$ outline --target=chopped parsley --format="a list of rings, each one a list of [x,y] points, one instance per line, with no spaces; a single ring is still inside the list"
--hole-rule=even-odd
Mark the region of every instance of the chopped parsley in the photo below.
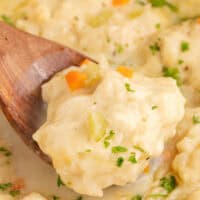
[[[131,153],[130,158],[129,156],[128,161],[134,164],[138,162],[137,161],[136,158],[135,153]]]
[[[178,59],[178,64],[180,64],[180,65],[184,63],[184,61],[180,59],[179,61]]]
[[[80,196],[79,197],[78,196],[76,200],[82,200],[83,198],[84,197]]]
[[[9,16],[5,15],[2,15],[1,18],[4,22],[12,26],[14,26],[14,23]]]
[[[112,130],[110,130],[109,134],[110,135],[106,137],[105,140],[109,140],[113,138],[115,134],[116,133]]]
[[[166,1],[167,0],[151,0],[151,3],[153,7],[160,7],[165,5]]]
[[[182,41],[181,46],[181,51],[184,52],[188,51],[189,49],[189,43],[185,41]]]
[[[6,183],[0,184],[0,191],[4,191],[9,190],[9,194],[14,197],[20,194],[20,190],[13,190],[10,188],[14,185],[10,182]]]
[[[192,121],[193,119],[193,124],[200,124],[200,116],[194,115],[193,116]]]
[[[9,182],[7,183],[0,184],[0,190],[3,191],[4,191],[12,187],[12,183]]]
[[[60,197],[53,195],[52,198],[54,200],[59,200],[60,198]]]
[[[177,184],[176,180],[174,176],[170,176],[168,177],[164,177],[160,179],[160,186],[164,188],[167,192],[168,193],[170,193],[176,188]]]
[[[12,152],[11,152],[4,147],[0,147],[0,152],[1,152],[7,157],[11,156],[12,154]]]
[[[173,4],[167,1],[166,2],[165,4],[171,11],[176,12],[178,11],[178,8]]]
[[[117,44],[116,48],[116,52],[119,54],[123,53],[124,49],[124,48],[121,44]]]
[[[152,105],[152,110],[155,110],[159,107],[155,105],[153,107]]]
[[[181,84],[180,72],[178,68],[170,67],[167,67],[163,68],[163,76],[166,77],[170,77],[176,80],[178,86],[182,85]]]
[[[106,140],[104,140],[104,147],[107,148],[110,146],[110,142]]]
[[[140,195],[135,195],[135,196],[130,199],[132,200],[142,200],[142,196]]]
[[[129,150],[125,147],[121,146],[116,146],[112,147],[112,153],[123,153],[128,151]]]
[[[117,163],[116,163],[118,167],[121,167],[122,166],[124,162],[124,158],[123,157],[119,157],[117,160]]]
[[[150,49],[153,55],[154,55],[158,52],[160,51],[160,47],[157,42],[154,44],[149,46]]]
[[[169,8],[171,10],[175,12],[179,11],[178,10],[178,8],[176,6],[169,2],[165,0],[150,0],[151,3],[153,7],[161,7],[165,6]]]
[[[110,140],[114,137],[115,133],[113,130],[110,130],[109,134],[106,138],[105,136],[104,145],[104,147],[107,148],[111,145],[110,144],[109,140]]]
[[[132,89],[129,83],[125,83],[125,87],[128,92],[134,92],[136,91]]]
[[[161,25],[160,23],[157,23],[155,26],[156,29],[160,29]]]
[[[57,181],[57,185],[58,187],[65,186],[65,185],[62,180],[60,176],[58,174]]]
[[[9,191],[9,193],[12,197],[16,197],[16,196],[20,195],[20,190],[13,190]]]

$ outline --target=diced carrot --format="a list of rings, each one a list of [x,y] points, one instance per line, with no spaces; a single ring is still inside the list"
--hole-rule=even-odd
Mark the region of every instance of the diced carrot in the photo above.
[[[198,18],[197,21],[198,24],[200,24],[200,18]]]
[[[150,168],[149,165],[142,171],[146,174],[148,174],[150,172]]]
[[[81,72],[77,71],[73,70],[75,71],[71,71],[67,73],[65,77],[69,87],[71,91],[74,91],[84,87],[85,86],[85,82],[87,77],[85,76],[87,75]]]
[[[85,59],[81,62],[80,66],[87,64],[92,61],[88,60],[90,59]]]
[[[115,6],[122,6],[128,4],[130,0],[112,0],[112,5]]]
[[[134,72],[132,68],[124,66],[119,66],[117,69],[118,72],[124,76],[128,78],[132,78]]]

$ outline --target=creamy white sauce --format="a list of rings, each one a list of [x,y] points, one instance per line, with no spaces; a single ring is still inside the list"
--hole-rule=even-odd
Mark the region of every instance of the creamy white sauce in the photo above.
[[[182,92],[186,98],[187,106],[193,107],[198,110],[199,102],[199,69],[198,65],[200,56],[199,53],[199,25],[195,19],[191,22],[180,24],[180,18],[194,17],[200,15],[200,11],[199,0],[174,0],[168,1],[180,9],[177,13],[173,12],[166,6],[159,8],[153,8],[148,4],[142,6],[135,1],[131,0],[130,4],[116,8],[111,7],[111,0],[42,0],[32,0],[28,1],[24,0],[0,0],[0,15],[4,15],[9,16],[16,26],[31,33],[42,36],[72,47],[89,55],[105,65],[110,65],[115,66],[123,64],[124,65],[133,66],[135,70],[151,76],[161,76],[162,72],[163,66],[171,67],[175,67],[179,69],[181,79],[184,83],[181,87]],[[178,199],[191,200],[199,200],[199,185],[195,183],[199,176],[195,176],[191,167],[198,171],[196,167],[199,157],[198,148],[190,146],[197,141],[195,131],[200,126],[192,123],[193,111],[191,111],[191,115],[186,115],[182,123],[177,127],[177,138],[173,142],[168,145],[171,153],[175,155],[174,148],[175,144],[179,139],[178,146],[178,153],[173,164],[174,171],[169,170],[174,156],[166,154],[168,147],[167,147],[161,158],[165,158],[163,162],[159,157],[156,163],[154,172],[151,168],[149,175],[141,176],[135,184],[131,184],[121,187],[112,187],[105,190],[104,195],[101,199],[110,200],[115,199],[124,200],[128,200],[137,194],[144,194],[144,199],[152,200],[148,195],[157,192],[164,192],[160,185],[159,179],[168,174],[174,174],[178,180],[178,187],[165,199],[174,200]],[[46,198],[51,200],[54,195],[70,200],[76,199],[79,195],[64,187],[58,188],[56,184],[57,175],[53,169],[45,164],[31,152],[16,135],[4,118],[1,113],[1,125],[0,123],[1,138],[0,145],[12,151],[13,155],[9,157],[0,154],[0,183],[14,182],[19,179],[23,178],[26,186],[21,191],[21,195],[14,197],[10,196],[9,191],[0,191],[0,199],[7,200],[15,200],[23,197],[30,193],[35,192],[41,193]],[[190,50],[185,53],[179,52],[181,39],[189,42]],[[160,51],[153,55],[148,46],[155,44],[159,36]],[[26,200],[33,198],[40,200],[41,197],[34,194],[27,197]],[[105,12],[108,17],[99,23],[98,16],[105,16]],[[189,173],[192,183],[185,184]],[[83,200],[88,199],[93,200],[97,198],[83,196]],[[184,60],[184,64],[178,65],[177,63],[179,59]],[[186,162],[180,165],[181,155]],[[185,72],[186,67],[189,67],[187,72]],[[190,159],[193,155],[195,159]],[[193,149],[185,148],[188,146]]]

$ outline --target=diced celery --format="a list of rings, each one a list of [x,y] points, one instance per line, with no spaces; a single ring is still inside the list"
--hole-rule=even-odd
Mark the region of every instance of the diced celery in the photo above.
[[[133,11],[128,14],[128,18],[130,19],[134,19],[142,15],[143,11],[141,10],[135,10]]]
[[[109,20],[112,15],[112,11],[108,10],[104,10],[106,11],[103,11],[99,14],[97,16],[93,17],[89,20],[89,25],[94,28],[98,27],[104,24]]]
[[[105,135],[107,126],[107,122],[104,117],[100,112],[92,112],[91,114],[90,112],[88,119],[89,131],[89,135],[90,139],[95,140],[97,142],[101,140],[104,136]]]
[[[100,67],[98,64],[91,62],[88,63],[83,66],[83,72],[86,73],[87,77],[86,85],[89,86],[94,86],[98,83],[101,78]]]

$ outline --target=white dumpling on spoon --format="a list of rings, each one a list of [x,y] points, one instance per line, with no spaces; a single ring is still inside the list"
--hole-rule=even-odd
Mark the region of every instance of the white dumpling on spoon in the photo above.
[[[112,185],[124,185],[130,182],[134,182],[143,171],[148,166],[151,159],[157,157],[161,154],[168,139],[174,136],[177,123],[181,120],[184,114],[184,105],[185,101],[179,90],[174,79],[168,78],[149,78],[134,72],[131,68],[121,66],[116,69],[110,68],[104,68],[94,63],[87,61],[80,68],[76,67],[72,67],[58,74],[51,80],[43,86],[43,97],[48,105],[47,119],[43,126],[37,131],[33,137],[38,143],[40,147],[52,160],[54,167],[64,183],[69,187],[81,194],[85,194],[93,196],[103,196],[103,189]]]

